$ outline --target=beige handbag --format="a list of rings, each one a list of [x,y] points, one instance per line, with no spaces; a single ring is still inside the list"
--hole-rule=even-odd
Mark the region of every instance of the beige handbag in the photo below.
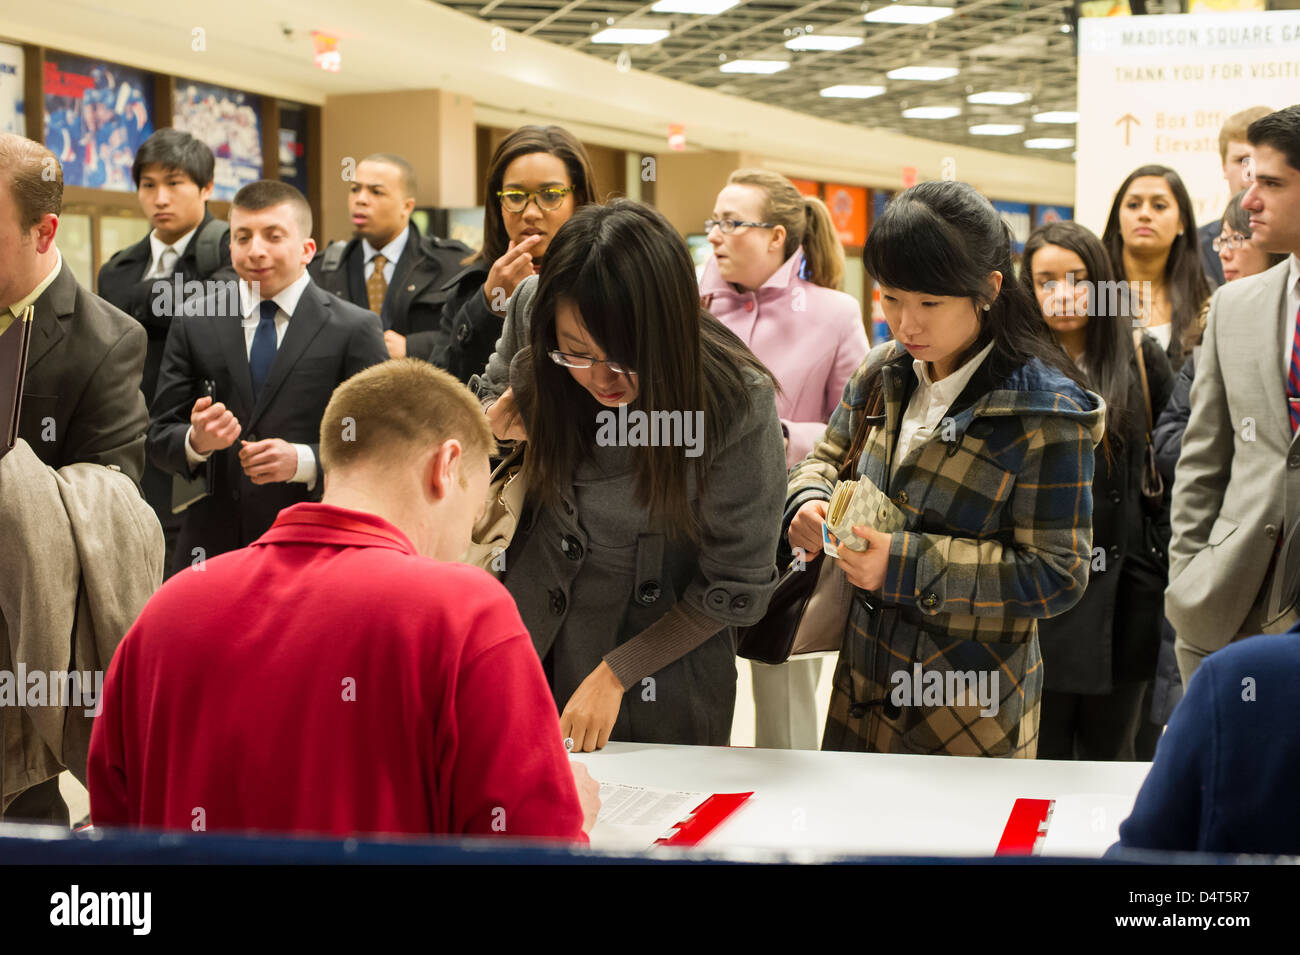
[[[527,491],[526,479],[522,473],[524,453],[524,445],[521,441],[493,473],[489,488],[488,505],[473,529],[470,545],[461,561],[484,569],[499,577],[505,572],[505,554],[514,536],[522,513]]]

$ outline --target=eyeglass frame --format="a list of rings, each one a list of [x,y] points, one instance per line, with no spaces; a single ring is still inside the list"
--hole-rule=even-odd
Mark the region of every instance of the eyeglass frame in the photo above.
[[[733,234],[738,227],[774,228],[779,224],[775,223],[755,222],[730,219],[706,219],[704,223],[706,236],[716,226],[724,235]],[[723,227],[723,223],[730,223],[733,228],[729,230]]]
[[[548,187],[544,189],[530,191],[521,189],[497,190],[496,195],[504,211],[514,214],[520,214],[524,212],[530,202],[535,202],[539,210],[547,212],[558,210],[563,203],[565,196],[575,192],[576,187],[572,185],[565,187]],[[540,194],[544,192],[556,192],[560,193],[560,199],[553,208],[548,208],[542,204]],[[507,209],[504,197],[508,194],[521,194],[525,197],[522,205],[517,209]]]
[[[552,361],[561,366],[583,370],[590,369],[596,364],[606,364],[612,373],[635,377],[636,372],[626,368],[620,363],[605,359],[596,359],[585,356],[580,356],[554,349],[547,352]]]
[[[1212,249],[1216,254],[1220,252],[1226,243],[1227,248],[1234,251],[1244,248],[1246,244],[1250,242],[1250,238],[1238,232],[1235,232],[1226,238],[1222,236],[1217,236],[1212,240],[1211,245]]]

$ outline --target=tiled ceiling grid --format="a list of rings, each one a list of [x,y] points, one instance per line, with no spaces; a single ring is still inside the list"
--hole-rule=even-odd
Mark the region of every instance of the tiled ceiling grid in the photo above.
[[[1046,137],[1073,140],[1074,125],[1035,122],[1034,114],[1076,109],[1075,23],[1072,0],[940,0],[932,5],[952,7],[952,14],[928,24],[864,22],[864,14],[895,4],[890,1],[811,0],[803,4],[746,0],[715,16],[653,12],[654,2],[611,0],[452,0],[444,5],[515,31],[616,62],[625,51],[624,65],[691,84],[841,122],[896,131],[923,138],[1022,155],[1070,160],[1072,148],[1035,149],[1024,142]],[[591,37],[608,27],[669,30],[665,38],[648,45],[593,44]],[[862,44],[842,51],[791,51],[784,44],[802,35],[862,36]],[[936,82],[886,78],[886,72],[909,65],[947,65],[959,68],[957,76]],[[737,59],[788,60],[788,69],[765,75],[721,72],[720,66]],[[886,92],[868,99],[827,98],[820,90],[842,84],[884,86]],[[981,105],[967,101],[969,93],[1016,91],[1031,94],[1026,102],[1014,105]],[[905,119],[904,109],[931,106],[959,107],[958,115],[944,119]],[[1023,132],[1009,135],[973,135],[969,128],[985,124],[1023,125]],[[928,0],[901,0],[906,5],[929,6]]]

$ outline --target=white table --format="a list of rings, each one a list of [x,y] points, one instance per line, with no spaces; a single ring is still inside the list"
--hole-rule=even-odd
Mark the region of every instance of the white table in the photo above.
[[[1150,763],[1060,761],[848,753],[622,743],[613,742],[597,753],[575,755],[597,780],[662,789],[716,793],[754,791],[754,795],[701,844],[702,849],[721,850],[753,848],[827,854],[992,856],[1016,798],[1053,798],[1082,794],[1100,794],[1091,814],[1095,839],[1088,835],[1076,854],[1100,856],[1112,841],[1119,821],[1111,807],[1118,797],[1132,801],[1150,768]]]

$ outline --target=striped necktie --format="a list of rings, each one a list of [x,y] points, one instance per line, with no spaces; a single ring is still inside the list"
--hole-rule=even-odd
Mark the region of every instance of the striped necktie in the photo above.
[[[1293,435],[1300,427],[1300,312],[1298,310],[1295,323],[1295,329],[1292,340],[1291,356],[1286,389],[1287,393],[1290,425]]]

